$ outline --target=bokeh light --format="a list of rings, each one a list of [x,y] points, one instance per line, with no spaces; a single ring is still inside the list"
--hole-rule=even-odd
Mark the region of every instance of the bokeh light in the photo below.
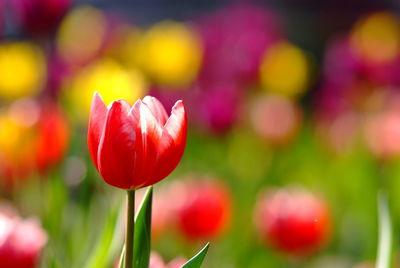
[[[154,81],[158,84],[179,86],[180,85],[187,85],[194,80],[200,66],[201,60],[202,50],[199,38],[191,27],[181,23],[169,21],[165,21],[154,25],[143,34],[139,41],[138,50],[138,62]]]
[[[91,103],[94,92],[99,92],[107,105],[113,100],[120,98],[123,98],[133,104],[136,99],[144,95],[147,89],[147,82],[143,74],[138,70],[132,69],[128,69],[124,67],[116,61],[108,58],[105,58],[96,60],[96,61],[84,68],[73,77],[69,83],[67,82],[64,90],[66,97],[70,103],[78,118],[84,119],[88,118]]]
[[[0,98],[10,100],[22,97],[30,96],[34,95],[41,90],[46,78],[46,65],[45,56],[42,51],[41,48],[32,43],[26,42],[4,42],[0,44]]]

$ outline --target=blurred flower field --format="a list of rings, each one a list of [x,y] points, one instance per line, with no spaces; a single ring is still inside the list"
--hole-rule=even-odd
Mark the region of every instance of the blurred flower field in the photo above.
[[[195,12],[185,19],[167,18],[146,24],[137,22],[130,12],[115,12],[89,1],[57,0],[0,0],[0,267],[9,268],[94,268],[119,267],[119,260],[124,243],[126,217],[124,191],[110,186],[131,190],[154,184],[152,211],[150,268],[179,268],[210,241],[210,247],[202,267],[218,268],[289,267],[334,268],[400,267],[400,17],[397,9],[378,8],[358,13],[348,26],[328,33],[308,33],[303,42],[293,34],[297,29],[284,10],[248,1],[226,1],[223,5]],[[110,109],[124,118],[126,109],[135,112],[136,106],[141,116],[162,125],[172,147],[162,156],[151,158],[152,144],[143,143],[143,151],[134,156],[126,153],[133,145],[126,139],[126,152],[118,143],[128,131],[122,119],[114,118],[121,128],[100,140],[99,129]],[[143,182],[128,186],[124,179],[130,171],[131,165]],[[306,44],[318,40],[314,36],[323,35],[325,39],[320,51]],[[134,132],[134,139],[155,130],[142,121],[142,133]],[[136,208],[145,195],[145,188],[136,192]],[[119,159],[122,150],[127,159]]]

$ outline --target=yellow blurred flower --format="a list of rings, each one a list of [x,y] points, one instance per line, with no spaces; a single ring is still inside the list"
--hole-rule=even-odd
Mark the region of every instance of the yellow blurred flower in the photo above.
[[[143,96],[147,88],[147,83],[144,77],[140,71],[132,69],[126,69],[114,60],[106,58],[96,61],[81,71],[76,75],[65,89],[68,100],[72,103],[71,107],[81,119],[85,119],[88,117],[92,98],[95,91],[99,92],[107,104],[116,99],[124,99],[131,103],[142,96]]]
[[[10,42],[6,43],[0,44],[0,98],[10,100],[25,96],[30,96],[36,94],[42,87],[45,81],[46,73],[46,61],[42,51],[36,45],[26,42]]]
[[[11,109],[7,112],[3,111],[0,117],[0,157],[2,160],[2,165],[0,168],[4,168],[4,165],[11,165],[27,167],[33,165],[33,156],[36,144],[31,141],[35,140],[38,134],[37,129],[32,127],[33,125],[37,123],[39,112],[37,109],[30,109],[30,108],[23,111],[13,111],[16,109]],[[16,102],[28,102],[22,99]]]
[[[73,63],[84,63],[96,56],[103,44],[106,33],[106,26],[107,22],[105,17],[101,10],[88,6],[83,6],[72,10],[72,11],[65,17],[60,26],[56,39],[57,48],[61,56],[66,62]]]
[[[141,57],[143,57],[140,52],[141,45],[141,41],[143,36],[143,32],[138,28],[134,27],[130,27],[125,35],[123,40],[122,40],[120,48],[118,52],[118,59],[126,65],[128,66],[137,68],[140,63],[140,62]]]
[[[260,75],[261,83],[264,89],[271,92],[289,97],[295,97],[301,94],[306,90],[308,85],[310,68],[308,59],[303,51],[299,48],[287,42],[281,42],[276,44],[266,52],[262,59],[262,62],[260,68]]]
[[[355,26],[351,35],[351,44],[355,52],[361,57],[368,61],[378,63],[382,63],[390,61],[394,59],[399,55],[400,41],[400,28],[399,21],[392,14],[385,12],[379,12],[368,16],[360,20]]]
[[[198,37],[191,28],[182,23],[168,21],[164,21],[155,25],[146,32],[141,39],[137,49],[139,64],[156,83],[171,86],[182,86],[187,85],[193,81],[197,74],[201,63],[202,51],[201,45]]]

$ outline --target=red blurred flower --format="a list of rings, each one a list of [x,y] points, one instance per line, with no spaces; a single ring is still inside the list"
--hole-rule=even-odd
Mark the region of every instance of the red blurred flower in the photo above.
[[[22,29],[28,34],[36,36],[41,36],[53,33],[56,29],[63,16],[67,11],[71,4],[72,0],[15,0],[11,1],[14,5],[16,13],[19,17]]]
[[[181,183],[176,190],[180,200],[177,201],[177,221],[178,227],[182,234],[189,240],[204,239],[212,238],[217,236],[225,230],[229,222],[231,213],[231,196],[226,186],[221,182],[209,180],[204,180],[198,181],[194,180]]]
[[[39,132],[37,144],[37,155],[36,164],[39,171],[44,171],[51,166],[56,164],[61,161],[68,148],[69,142],[69,127],[64,116],[56,105],[50,103],[47,105],[42,107],[41,114],[38,123]]]
[[[288,190],[280,190],[262,194],[257,203],[255,210],[255,222],[258,230],[263,239],[279,250],[287,254],[294,255],[306,255],[319,248],[326,241],[330,228],[330,221],[329,212],[325,202],[312,194],[302,190],[294,189]]]
[[[45,172],[60,161],[64,155],[67,149],[69,141],[69,128],[64,116],[56,105],[49,101],[40,102],[30,99],[24,99],[16,102],[4,113],[0,115],[0,157],[1,161],[0,168],[0,174],[6,179],[8,184],[15,184],[15,179],[30,175],[33,171]]]
[[[0,212],[0,261],[1,267],[26,268],[32,268],[37,267],[41,251],[45,244],[46,244],[47,238],[46,234],[35,220],[21,220],[18,216],[7,213]]]
[[[118,100],[111,103],[108,109],[98,93],[95,93],[93,100],[90,115],[88,134],[88,141],[89,149],[93,162],[105,181],[112,186],[124,189],[137,189],[154,184],[163,179],[173,171],[179,162],[184,152],[187,132],[187,117],[183,101],[176,102],[169,118],[162,104],[154,97],[146,96],[143,100],[139,100],[132,106],[124,100]]]

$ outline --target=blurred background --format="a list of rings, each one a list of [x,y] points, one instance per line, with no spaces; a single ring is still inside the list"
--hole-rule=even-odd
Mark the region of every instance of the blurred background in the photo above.
[[[157,96],[169,112],[176,99],[183,99],[188,110],[190,126],[185,154],[177,169],[166,179],[154,187],[151,268],[177,268],[208,241],[212,243],[204,267],[358,267],[374,267],[378,244],[378,218],[377,197],[380,192],[387,194],[393,229],[392,267],[399,267],[400,249],[398,230],[400,223],[400,3],[396,0],[377,1],[349,0],[287,0],[273,1],[150,0],[144,1],[112,0],[0,0],[0,266],[5,267],[87,267],[92,268],[115,267],[123,244],[123,192],[105,184],[90,160],[86,142],[89,109],[93,93],[98,90],[107,104],[120,97],[132,102],[147,95]],[[137,204],[144,193],[139,192]]]

